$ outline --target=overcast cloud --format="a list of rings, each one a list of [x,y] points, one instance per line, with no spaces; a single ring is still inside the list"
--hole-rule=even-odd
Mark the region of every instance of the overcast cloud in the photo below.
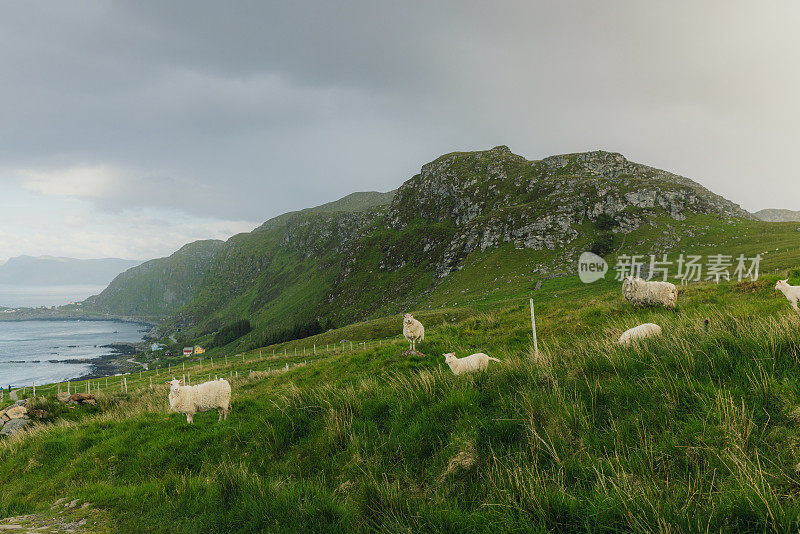
[[[800,139],[800,5],[796,2],[593,2],[577,2],[123,2],[3,2],[0,27],[0,259],[24,253],[90,257],[113,256],[142,259],[168,254],[187,241],[245,231],[280,213],[326,202],[357,190],[391,190],[416,173],[421,165],[443,153],[504,145],[533,160],[553,154],[598,149],[618,151],[633,160],[683,174],[753,211],[768,207],[800,209],[800,179],[795,159]]]

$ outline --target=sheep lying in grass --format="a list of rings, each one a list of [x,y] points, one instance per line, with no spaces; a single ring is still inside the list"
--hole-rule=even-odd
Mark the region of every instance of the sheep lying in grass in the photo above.
[[[231,409],[231,386],[225,379],[221,379],[203,383],[195,386],[189,386],[183,385],[183,380],[174,379],[168,382],[170,386],[169,400],[170,406],[173,411],[186,414],[188,423],[191,424],[195,413],[217,409],[219,413],[219,422],[228,417]]]
[[[779,280],[776,285],[775,289],[782,292],[786,297],[796,311],[800,312],[800,307],[798,307],[798,302],[800,299],[800,286],[793,286],[788,284],[788,279],[784,280]]]
[[[489,361],[501,362],[501,360],[491,357],[483,353],[478,353],[462,358],[456,358],[455,353],[443,354],[446,362],[456,376],[471,372],[475,372],[485,370],[488,366]]]
[[[646,324],[639,325],[624,332],[619,340],[619,344],[629,344],[633,341],[639,339],[643,339],[648,337],[660,335],[663,331],[659,325],[652,323],[644,323]]]
[[[625,278],[622,287],[622,291],[624,298],[636,306],[664,306],[669,309],[673,309],[677,302],[678,294],[677,287],[673,284],[668,282],[652,281],[646,281],[638,277],[629,277]]]
[[[415,343],[424,341],[424,327],[421,322],[413,318],[412,314],[406,313],[403,320],[403,334],[406,340],[409,341],[410,345],[409,351],[416,351]]]

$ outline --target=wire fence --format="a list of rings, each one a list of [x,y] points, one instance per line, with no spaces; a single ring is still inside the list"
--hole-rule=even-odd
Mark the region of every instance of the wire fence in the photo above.
[[[183,379],[188,386],[215,379],[247,376],[253,372],[270,371],[283,369],[287,371],[301,363],[305,365],[340,354],[353,353],[400,342],[397,337],[358,341],[342,341],[338,343],[318,344],[278,348],[270,347],[233,355],[223,355],[203,357],[174,364],[163,364],[150,369],[76,381],[67,381],[38,385],[34,383],[21,385],[11,385],[6,389],[0,388],[0,406],[7,402],[38,396],[52,396],[62,393],[87,393],[95,395],[105,392],[132,392],[146,388],[151,388],[174,379]]]

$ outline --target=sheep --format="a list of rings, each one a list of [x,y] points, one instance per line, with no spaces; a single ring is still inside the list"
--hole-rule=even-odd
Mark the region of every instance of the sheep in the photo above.
[[[654,281],[645,281],[638,277],[629,277],[625,278],[622,287],[622,291],[624,298],[636,306],[664,306],[669,309],[673,309],[677,302],[678,294],[677,287],[673,284],[668,282]]]
[[[796,311],[800,312],[800,307],[798,307],[798,302],[800,299],[800,286],[793,286],[788,284],[788,279],[784,280],[779,280],[776,285],[775,289],[782,292],[795,310]]]
[[[187,386],[183,384],[183,380],[174,379],[166,383],[170,384],[169,402],[173,411],[186,414],[188,424],[192,424],[194,413],[217,409],[219,413],[219,421],[226,419],[231,410],[231,386],[225,379],[221,379],[203,383],[195,386]]]
[[[403,334],[406,340],[409,341],[410,345],[409,351],[416,351],[415,345],[417,341],[421,342],[424,341],[424,327],[421,322],[413,318],[412,314],[406,313],[403,319]]]
[[[501,360],[491,357],[483,353],[476,353],[460,359],[455,357],[455,353],[448,353],[443,355],[447,364],[456,376],[467,373],[481,371],[485,370],[488,366],[489,361],[501,362]]]
[[[652,323],[644,323],[628,330],[623,333],[619,340],[619,344],[628,344],[637,339],[643,339],[648,337],[660,335],[663,331],[659,325]]]

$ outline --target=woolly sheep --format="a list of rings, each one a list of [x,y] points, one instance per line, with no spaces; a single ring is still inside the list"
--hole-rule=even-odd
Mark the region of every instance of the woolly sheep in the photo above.
[[[195,386],[189,386],[183,385],[183,380],[174,379],[169,382],[170,386],[169,401],[170,407],[173,411],[186,414],[188,423],[191,424],[195,413],[217,409],[219,413],[219,421],[226,419],[231,409],[231,386],[225,379],[221,379],[203,383]]]
[[[483,353],[476,353],[463,358],[456,358],[455,353],[443,354],[446,362],[456,376],[467,373],[481,371],[485,370],[488,366],[489,361],[501,362],[501,360],[491,357]]]
[[[788,279],[784,280],[779,280],[776,285],[775,289],[782,292],[786,297],[796,311],[800,312],[800,307],[798,307],[798,302],[800,299],[800,286],[793,286],[788,284]]]
[[[403,334],[406,340],[409,341],[410,345],[409,351],[416,351],[415,345],[417,341],[421,342],[424,341],[424,327],[421,322],[413,318],[412,314],[406,313],[403,320]]]
[[[677,287],[673,284],[668,282],[654,281],[646,281],[638,277],[629,277],[625,278],[622,287],[622,291],[624,298],[636,306],[664,306],[669,309],[673,309],[677,302],[678,294]]]
[[[644,323],[628,330],[623,333],[619,340],[619,344],[628,344],[637,339],[643,339],[648,337],[660,335],[663,331],[659,325],[652,323]]]

